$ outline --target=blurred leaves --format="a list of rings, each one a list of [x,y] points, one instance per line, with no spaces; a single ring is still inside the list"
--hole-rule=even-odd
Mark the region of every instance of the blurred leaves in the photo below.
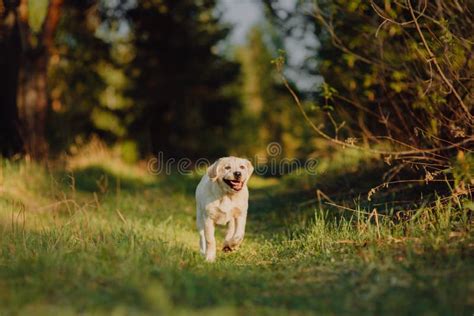
[[[232,113],[232,147],[230,151],[236,155],[258,156],[265,160],[269,154],[265,149],[269,143],[276,142],[280,145],[282,150],[279,157],[272,157],[277,160],[283,157],[304,157],[311,147],[304,143],[305,139],[303,134],[301,117],[294,111],[291,97],[281,81],[279,72],[285,70],[285,51],[276,49],[274,43],[281,39],[269,37],[273,33],[271,26],[262,24],[254,27],[248,32],[246,44],[237,48],[236,53],[237,60],[241,65],[241,74],[239,82],[236,86],[238,95],[241,101],[241,107]]]
[[[47,14],[47,10],[49,5],[49,0],[28,0],[28,18],[30,27],[33,32],[39,33],[42,27]]]
[[[113,76],[107,73],[112,66],[112,61],[110,55],[110,45],[96,35],[98,24],[94,27],[88,21],[99,18],[100,13],[92,1],[66,1],[62,13],[62,18],[55,37],[56,50],[51,58],[48,80],[52,104],[61,105],[49,113],[48,135],[53,151],[67,150],[77,139],[86,139],[94,134],[98,134],[106,140],[112,140],[118,136],[113,133],[124,134],[122,123],[112,112],[115,108],[107,102],[111,99],[120,98],[120,94],[110,96],[110,89],[113,89]],[[109,93],[109,98],[104,97]],[[106,105],[110,105],[109,109]]]

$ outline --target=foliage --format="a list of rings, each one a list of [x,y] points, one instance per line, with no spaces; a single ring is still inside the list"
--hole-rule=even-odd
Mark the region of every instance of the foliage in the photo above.
[[[423,177],[428,181],[441,181],[446,175],[452,179],[455,167],[453,163],[458,152],[472,152],[473,137],[472,94],[472,82],[470,78],[474,70],[472,60],[473,35],[471,31],[473,10],[472,1],[354,1],[322,0],[299,2],[299,6],[307,8],[306,14],[300,17],[299,23],[311,26],[320,43],[319,49],[314,52],[319,62],[314,70],[323,76],[325,82],[320,88],[320,94],[313,112],[307,109],[308,120],[316,121],[312,128],[320,135],[332,142],[344,146],[364,148],[371,147],[373,151],[382,154],[389,165],[394,166],[385,179],[390,183],[402,169],[409,169],[415,173],[415,177]],[[264,1],[279,21],[281,2],[276,0]],[[378,150],[373,147],[391,145],[388,149]],[[470,187],[473,183],[471,178],[462,184]],[[319,125],[322,114],[328,123]]]
[[[19,85],[19,93],[26,95],[38,94],[41,98],[19,97],[21,124],[15,122],[17,106],[13,101],[1,109],[7,123],[1,135],[2,139],[19,139],[13,134],[20,128],[27,152],[34,158],[43,159],[50,144],[50,153],[68,151],[72,145],[83,143],[94,134],[111,144],[136,142],[141,156],[163,151],[168,155],[196,157],[198,155],[222,156],[228,149],[230,114],[238,102],[236,95],[228,92],[227,86],[235,81],[238,71],[238,64],[229,61],[219,54],[218,44],[226,37],[229,29],[221,23],[215,8],[215,1],[143,1],[137,2],[124,0],[114,2],[98,1],[54,0],[55,11],[46,10],[51,7],[49,0],[24,1],[18,10],[26,13],[32,29],[26,37],[11,30],[21,49],[20,36],[30,40],[32,48],[14,64],[15,52],[7,37],[0,36],[0,43],[9,49],[1,55],[12,62],[5,64],[5,75],[0,96],[7,101],[15,100],[16,89],[5,83],[12,82]],[[19,3],[4,5],[4,1],[0,1],[0,20],[3,33],[3,23],[15,25],[14,13]],[[2,154],[12,155],[20,151],[21,140],[1,143]],[[18,80],[18,68],[24,79]],[[39,80],[45,81],[47,76],[47,83],[35,84]],[[198,131],[202,138],[194,137]],[[43,137],[45,129],[47,138]]]
[[[39,33],[41,29],[47,14],[48,4],[49,6],[49,1],[47,0],[29,0],[28,3],[29,8],[28,13],[28,17],[29,23],[31,26],[32,31],[35,33]]]
[[[48,117],[48,139],[54,153],[69,150],[71,145],[83,142],[94,134],[98,134],[105,140],[114,140],[117,136],[99,124],[96,118],[99,111],[109,113],[110,117],[114,118],[115,114],[112,109],[107,109],[104,102],[100,98],[103,92],[108,86],[103,74],[103,64],[110,65],[111,61],[110,52],[110,45],[95,35],[100,25],[100,18],[96,1],[66,1],[63,8],[62,18],[55,37],[55,51],[51,57],[48,80],[51,100],[51,105]]]

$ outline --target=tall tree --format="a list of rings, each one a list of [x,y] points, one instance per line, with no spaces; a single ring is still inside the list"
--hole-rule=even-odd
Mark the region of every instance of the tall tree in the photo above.
[[[130,93],[135,103],[130,132],[139,142],[143,151],[163,151],[169,155],[178,156],[218,155],[224,153],[229,134],[230,114],[235,102],[225,91],[225,86],[235,80],[238,72],[238,65],[227,60],[218,54],[218,44],[228,34],[228,29],[221,24],[219,18],[215,13],[216,0],[195,1],[191,0],[171,0],[157,1],[146,0],[137,2],[137,7],[129,12],[134,37],[133,42],[136,52],[129,69],[130,78],[136,83]]]
[[[7,33],[3,37],[2,42],[6,49],[3,53],[8,64],[3,65],[6,71],[3,79],[9,81],[5,86],[5,91],[2,97],[6,100],[3,106],[7,118],[11,119],[6,128],[15,140],[18,127],[23,140],[26,152],[35,159],[40,159],[46,156],[48,147],[45,136],[45,129],[48,104],[47,79],[48,62],[54,39],[54,34],[59,21],[63,0],[11,1],[2,0],[0,14],[2,18],[2,29]],[[16,118],[17,108],[20,116],[18,125]],[[10,150],[19,150],[14,146],[10,146]],[[12,143],[19,144],[18,140]]]
[[[233,116],[233,144],[239,144],[232,148],[240,153],[244,152],[248,155],[258,155],[264,158],[268,155],[266,148],[269,143],[274,142],[279,143],[282,149],[279,153],[281,157],[296,158],[300,156],[302,142],[301,127],[302,119],[294,109],[291,97],[283,85],[272,61],[276,58],[278,54],[267,34],[272,33],[269,29],[271,27],[255,26],[249,31],[246,45],[237,49],[236,56],[242,67],[240,84],[239,88],[242,106]],[[266,28],[267,32],[262,31]]]
[[[23,146],[19,131],[19,121],[17,104],[16,100],[17,96],[17,85],[20,65],[21,43],[19,27],[17,19],[16,3],[9,1],[0,1],[0,155],[8,157],[12,156],[23,151]]]
[[[51,104],[47,120],[46,136],[50,144],[50,153],[55,153],[66,149],[75,142],[84,141],[93,134],[97,134],[103,139],[107,141],[115,139],[110,127],[104,126],[103,122],[111,124],[118,121],[117,115],[114,110],[115,104],[108,104],[110,99],[117,97],[112,84],[107,82],[105,77],[109,69],[113,68],[110,56],[110,44],[99,35],[99,31],[104,24],[103,11],[97,0],[65,0],[62,10],[62,16],[55,37],[55,48],[51,55],[48,76],[49,96]],[[105,93],[113,95],[107,98],[102,97]]]
[[[47,73],[50,54],[54,43],[54,35],[59,22],[63,0],[41,0],[35,1],[21,0],[18,9],[18,20],[22,42],[21,64],[19,77],[18,102],[23,136],[26,152],[31,155],[34,159],[42,159],[47,155],[48,149],[45,133],[48,104]],[[35,8],[31,7],[34,4]],[[43,14],[41,10],[45,11]]]

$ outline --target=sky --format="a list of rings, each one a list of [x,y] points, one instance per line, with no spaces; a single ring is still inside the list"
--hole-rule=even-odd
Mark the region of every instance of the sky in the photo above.
[[[223,12],[223,20],[234,25],[230,37],[230,43],[240,45],[245,44],[247,34],[251,27],[260,22],[264,22],[264,9],[260,0],[220,0],[218,9]],[[317,46],[318,42],[310,32],[305,36],[303,41],[290,38],[285,39],[285,49],[287,52],[288,63],[293,66],[285,70],[285,74],[296,83],[299,88],[306,91],[312,90],[322,82],[320,76],[312,76],[306,73],[299,71],[298,68],[307,58],[313,57],[314,49],[308,49],[307,46]],[[282,0],[278,3],[285,9],[290,10],[295,6],[297,0]]]
[[[260,3],[260,0],[221,0],[220,6],[223,13],[223,19],[227,22],[231,23],[234,27],[230,36],[231,42],[235,44],[245,44],[246,35],[250,28],[257,23],[261,22],[264,18],[263,13],[263,9]]]

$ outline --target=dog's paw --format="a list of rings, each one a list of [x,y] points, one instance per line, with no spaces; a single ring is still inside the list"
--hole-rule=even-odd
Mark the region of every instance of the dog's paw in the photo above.
[[[239,243],[243,241],[243,236],[234,236],[233,240],[235,240],[233,241]]]
[[[216,257],[216,255],[214,254],[207,254],[205,257],[205,261],[207,262],[211,262],[210,263],[215,261]]]
[[[225,252],[232,252],[238,250],[243,239],[236,239],[234,238],[230,240],[225,242],[223,248],[221,249]]]
[[[221,249],[225,252],[231,252],[235,249],[233,249],[228,245],[224,245],[223,249]]]
[[[231,247],[234,248],[234,249],[239,247],[243,240],[243,236],[234,236],[230,242]]]

